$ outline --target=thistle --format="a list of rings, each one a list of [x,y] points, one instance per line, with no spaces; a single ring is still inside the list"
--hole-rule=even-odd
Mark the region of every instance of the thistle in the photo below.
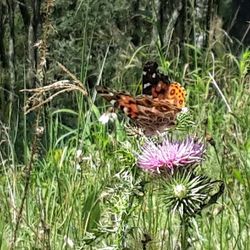
[[[217,201],[217,200],[222,193],[224,189],[224,184],[220,181],[213,181],[209,178],[205,176],[196,175],[189,171],[190,172],[182,172],[177,174],[167,181],[163,180],[162,184],[163,188],[162,195],[164,203],[168,209],[174,212],[177,211],[181,217],[188,216],[193,216],[200,212],[203,208]],[[218,183],[221,185],[218,191]],[[213,198],[218,197],[215,199]]]
[[[163,170],[169,170],[173,172],[176,168],[182,167],[186,167],[192,165],[196,165],[202,161],[204,157],[205,150],[205,146],[201,142],[197,142],[192,138],[188,138],[182,141],[171,141],[165,138],[161,144],[157,144],[151,141],[141,148],[142,154],[138,156],[138,163],[139,167],[145,170],[159,173]]]
[[[189,246],[188,240],[189,236],[190,219],[196,215],[201,213],[202,209],[216,202],[224,190],[224,183],[221,181],[213,181],[209,178],[205,176],[196,174],[193,167],[197,166],[204,158],[205,154],[205,145],[199,141],[197,141],[190,137],[182,141],[171,141],[168,139],[163,139],[162,143],[155,143],[151,141],[141,148],[141,154],[137,158],[139,167],[146,171],[157,173],[162,179],[161,184],[161,195],[166,209],[170,212],[177,212],[180,216],[181,240],[182,249],[187,249]],[[167,179],[165,173],[167,173]]]

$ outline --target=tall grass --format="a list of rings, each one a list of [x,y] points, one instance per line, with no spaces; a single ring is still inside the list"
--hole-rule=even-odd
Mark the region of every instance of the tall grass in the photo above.
[[[151,178],[137,169],[133,152],[137,150],[137,139],[128,137],[123,127],[123,123],[118,122],[104,126],[97,121],[103,109],[99,101],[98,108],[91,100],[94,94],[88,100],[78,97],[79,113],[64,109],[52,112],[44,125],[46,129],[46,147],[40,145],[31,176],[29,189],[17,237],[17,246],[21,248],[49,248],[60,249],[69,247],[71,238],[75,248],[88,249],[126,249],[142,249],[143,245],[149,249],[174,249],[178,241],[180,231],[176,218],[169,216],[159,196],[157,188],[151,184]],[[191,245],[196,249],[248,249],[249,245],[248,235],[249,209],[249,122],[248,111],[249,103],[247,83],[244,74],[246,70],[239,67],[244,64],[246,53],[237,59],[230,54],[218,59],[208,55],[202,67],[183,73],[173,68],[171,61],[169,68],[178,75],[182,76],[188,91],[188,101],[195,123],[191,130],[191,134],[201,136],[211,135],[215,146],[208,146],[207,160],[200,170],[213,178],[221,178],[226,184],[226,191],[222,199],[210,209],[193,219]],[[14,159],[13,144],[9,136],[10,131],[1,127],[6,139],[5,143],[9,145],[8,155],[1,155],[2,174],[1,183],[2,204],[1,209],[1,245],[3,249],[7,248],[12,237],[18,211],[24,190],[25,180],[23,169]],[[211,72],[232,110],[230,114],[223,100],[214,87],[209,72]],[[64,125],[62,118],[67,117],[78,122],[71,127]],[[200,61],[205,55],[200,54]],[[149,236],[149,241],[144,240]]]
[[[164,202],[159,197],[159,190],[151,176],[138,169],[135,156],[142,138],[128,136],[124,128],[125,120],[121,117],[116,121],[105,126],[99,123],[98,118],[106,109],[106,104],[97,97],[95,91],[89,89],[89,97],[84,97],[77,93],[71,98],[76,104],[76,110],[65,107],[55,110],[53,106],[48,107],[40,121],[45,133],[37,142],[28,189],[25,191],[26,176],[25,167],[29,162],[32,154],[31,149],[32,142],[30,134],[36,133],[27,127],[26,116],[23,123],[23,138],[17,138],[15,132],[18,128],[21,114],[7,127],[0,123],[1,139],[0,164],[2,174],[0,180],[0,193],[2,200],[0,207],[0,241],[1,249],[8,249],[12,240],[18,218],[18,214],[25,192],[26,196],[16,236],[16,249],[177,249],[180,241],[181,229],[178,222],[178,217],[167,212]],[[191,237],[189,243],[192,249],[249,249],[250,173],[249,98],[249,77],[250,53],[247,49],[240,56],[235,56],[225,49],[225,53],[219,56],[214,55],[212,48],[202,50],[193,45],[188,44],[184,46],[189,53],[189,59],[184,62],[177,46],[175,57],[171,57],[171,45],[161,49],[157,43],[154,47],[147,45],[136,48],[128,48],[123,52],[118,71],[112,83],[118,89],[130,90],[134,94],[140,87],[141,61],[153,58],[161,63],[161,69],[173,79],[180,81],[188,91],[187,101],[195,124],[177,134],[181,137],[188,134],[199,137],[203,137],[208,140],[207,157],[206,162],[197,170],[212,178],[224,180],[226,187],[223,197],[214,205],[192,219]],[[90,38],[84,37],[82,48],[81,80],[86,83],[88,69],[91,65],[90,59],[91,47],[87,42],[93,40],[94,32]],[[97,55],[99,60],[97,80],[97,84],[102,84],[104,71],[110,52],[109,44],[104,55]],[[19,150],[15,151],[16,140],[23,140],[24,154],[23,161],[16,161]],[[128,78],[132,81],[128,86],[124,83]],[[227,102],[232,112],[229,112]]]

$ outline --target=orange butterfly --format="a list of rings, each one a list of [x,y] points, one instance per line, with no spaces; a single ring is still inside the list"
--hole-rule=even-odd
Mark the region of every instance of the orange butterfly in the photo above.
[[[113,104],[114,108],[119,109],[131,119],[135,125],[143,129],[145,135],[154,135],[165,130],[165,129],[175,125],[177,115],[185,106],[185,102],[186,90],[178,83],[169,81],[168,77],[162,74],[157,70],[158,66],[156,62],[148,62],[144,65],[143,74],[143,95],[137,96],[133,96],[125,92],[114,91],[100,86],[96,87],[98,93],[108,101]]]

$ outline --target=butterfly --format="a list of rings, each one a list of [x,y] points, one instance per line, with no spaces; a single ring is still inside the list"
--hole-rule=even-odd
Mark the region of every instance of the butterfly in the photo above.
[[[171,82],[167,76],[159,72],[157,63],[149,61],[143,66],[142,91],[142,95],[134,96],[126,92],[110,90],[112,89],[99,86],[96,87],[97,93],[111,103],[115,109],[119,109],[120,110],[131,119],[134,125],[142,129],[145,135],[154,135],[162,132],[167,128],[174,126],[176,123],[177,114],[185,107],[185,101],[186,91],[178,82]]]

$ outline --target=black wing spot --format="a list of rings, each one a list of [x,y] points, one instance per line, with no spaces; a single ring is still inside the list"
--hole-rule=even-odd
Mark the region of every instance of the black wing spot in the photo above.
[[[175,93],[175,89],[173,89],[170,91],[170,95],[174,95]]]

